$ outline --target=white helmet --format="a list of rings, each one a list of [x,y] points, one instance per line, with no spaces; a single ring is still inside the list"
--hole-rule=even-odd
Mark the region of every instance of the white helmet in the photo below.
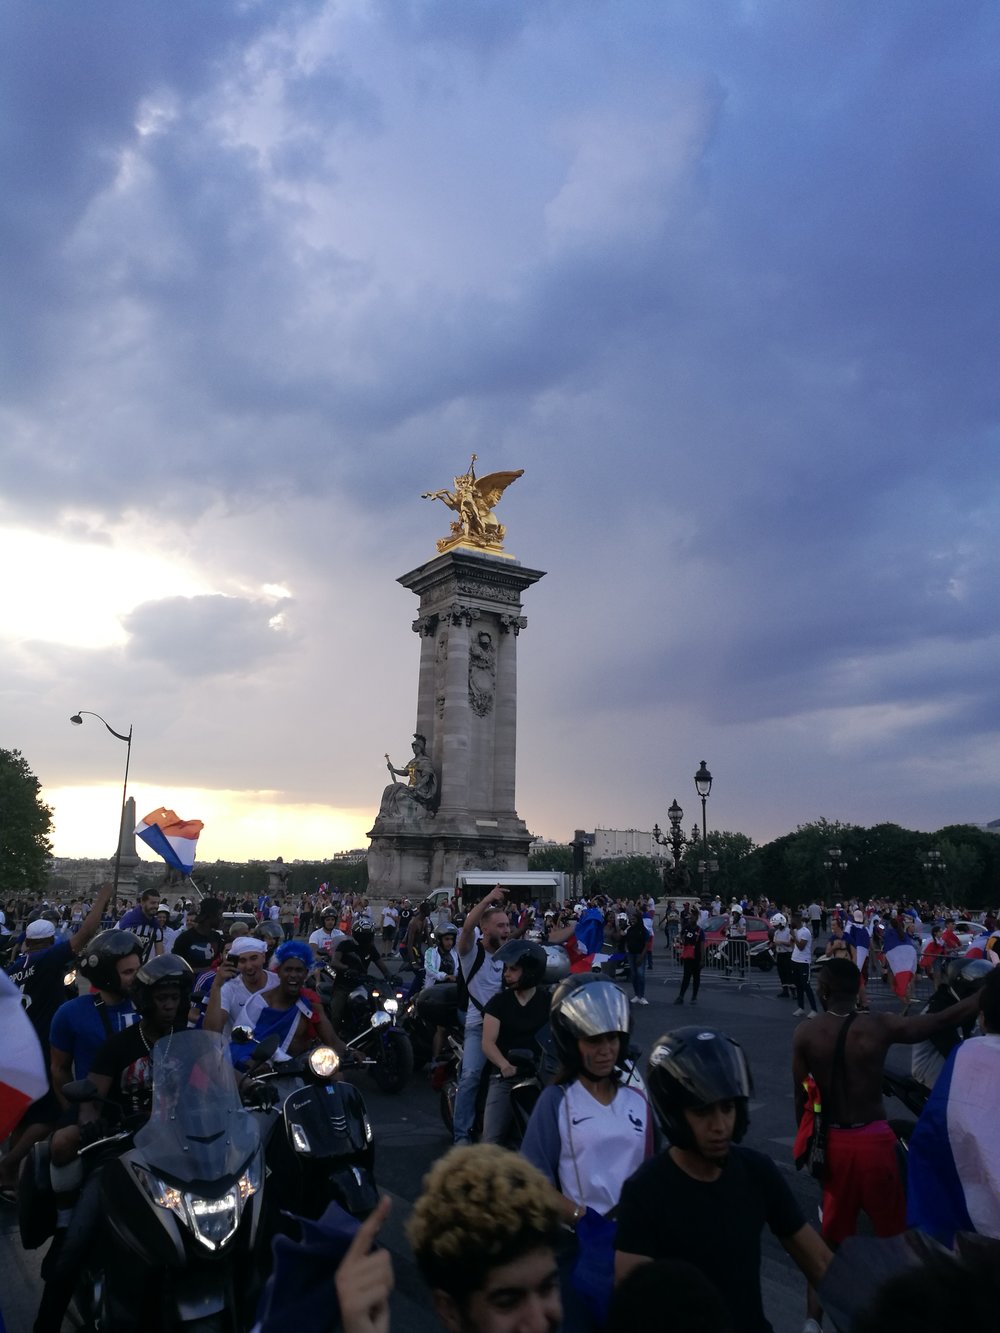
[[[730,915],[742,915],[743,910],[741,905],[734,903],[730,909]]]
[[[787,927],[787,919],[783,913],[777,912],[770,919],[770,925],[776,929]]]

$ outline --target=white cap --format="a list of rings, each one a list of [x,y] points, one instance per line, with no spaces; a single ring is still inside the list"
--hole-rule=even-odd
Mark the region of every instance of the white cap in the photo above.
[[[30,923],[27,927],[25,934],[25,938],[29,940],[38,940],[53,937],[55,936],[55,927],[52,922],[44,918],[40,918]]]

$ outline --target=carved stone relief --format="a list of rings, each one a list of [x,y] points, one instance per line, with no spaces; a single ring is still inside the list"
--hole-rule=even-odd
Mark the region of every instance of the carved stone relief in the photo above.
[[[484,630],[479,632],[470,647],[469,658],[469,696],[470,706],[475,714],[481,717],[487,716],[493,708],[495,692],[496,660],[496,651],[491,634]]]

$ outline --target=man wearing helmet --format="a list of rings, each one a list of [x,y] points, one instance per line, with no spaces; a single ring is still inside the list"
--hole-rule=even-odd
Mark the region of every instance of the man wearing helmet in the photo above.
[[[136,1022],[138,1016],[130,997],[133,982],[140,965],[141,942],[129,932],[112,929],[99,934],[79,958],[78,969],[93,988],[93,993],[76,997],[63,1003],[53,1017],[50,1033],[50,1069],[53,1088],[62,1105],[68,1105],[62,1097],[62,1087],[72,1079],[81,1080],[87,1078],[95,1054],[107,1038]]]
[[[548,1021],[550,996],[543,984],[547,962],[545,951],[536,941],[510,940],[497,951],[495,959],[503,964],[503,989],[487,1002],[483,1019],[482,1049],[487,1059],[499,1071],[491,1078],[484,1112],[481,1142],[503,1145],[510,1126],[510,1093],[519,1070],[508,1059],[514,1050],[530,1050],[539,1058],[542,1052],[536,1035]]]
[[[748,1106],[753,1084],[743,1049],[722,1032],[686,1026],[661,1037],[652,1048],[647,1074],[647,1086],[654,1110],[671,1144],[668,1150],[645,1164],[624,1184],[618,1214],[615,1271],[618,1282],[643,1263],[655,1259],[680,1259],[691,1263],[705,1274],[727,1304],[733,1333],[769,1333],[771,1326],[764,1313],[760,1286],[761,1234],[766,1224],[811,1283],[819,1282],[833,1256],[808,1223],[775,1164],[765,1155],[739,1145],[749,1125]],[[726,1262],[719,1264],[716,1249],[722,1225],[726,1236]]]

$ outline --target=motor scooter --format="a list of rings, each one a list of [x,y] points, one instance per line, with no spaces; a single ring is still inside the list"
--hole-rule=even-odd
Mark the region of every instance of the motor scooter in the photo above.
[[[265,1066],[263,1062],[273,1060],[275,1049],[268,1046],[273,1037],[256,1048],[242,1088],[244,1099],[263,1109],[262,1128],[272,1196],[269,1201],[274,1209],[317,1220],[332,1201],[352,1215],[363,1220],[378,1203],[374,1171],[374,1135],[363,1097],[356,1087],[339,1077],[343,1064],[334,1049],[321,1045],[302,1055]],[[239,1043],[248,1030],[236,1028],[232,1038]],[[358,1066],[368,1062],[358,1057]]]

